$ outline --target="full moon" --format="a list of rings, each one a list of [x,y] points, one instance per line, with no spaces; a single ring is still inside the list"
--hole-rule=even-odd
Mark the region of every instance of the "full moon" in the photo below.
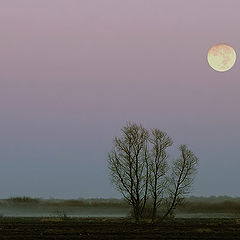
[[[215,70],[220,72],[224,72],[231,69],[235,63],[236,59],[236,53],[234,49],[230,46],[226,44],[218,44],[214,46],[208,51],[208,55],[207,57],[209,65]]]

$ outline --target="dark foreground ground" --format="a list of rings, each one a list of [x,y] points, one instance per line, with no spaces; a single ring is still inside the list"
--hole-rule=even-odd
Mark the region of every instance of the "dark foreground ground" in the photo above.
[[[13,240],[30,239],[50,239],[54,240],[63,239],[84,239],[113,240],[117,239],[121,240],[128,239],[166,239],[170,240],[175,239],[195,239],[202,240],[207,239],[211,240],[218,239],[223,239],[227,240],[234,239],[240,239],[240,220],[236,219],[177,219],[173,221],[155,225],[153,226],[149,223],[134,224],[123,219],[112,219],[108,218],[96,219],[66,219],[64,220],[60,218],[0,218],[0,239],[9,239]]]

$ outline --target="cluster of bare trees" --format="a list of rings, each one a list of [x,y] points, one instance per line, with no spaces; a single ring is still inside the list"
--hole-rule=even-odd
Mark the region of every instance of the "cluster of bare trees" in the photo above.
[[[110,172],[112,182],[128,202],[132,208],[133,216],[137,221],[144,217],[145,212],[150,210],[152,221],[156,220],[157,217],[165,218],[170,214],[172,214],[174,210],[183,200],[185,195],[189,193],[192,185],[197,168],[198,160],[196,156],[188,149],[186,145],[179,146],[180,156],[176,160],[170,161],[167,151],[173,143],[172,139],[166,133],[156,129],[147,130],[141,125],[133,123],[127,123],[122,129],[122,136],[113,138],[113,147],[108,156],[108,165]]]

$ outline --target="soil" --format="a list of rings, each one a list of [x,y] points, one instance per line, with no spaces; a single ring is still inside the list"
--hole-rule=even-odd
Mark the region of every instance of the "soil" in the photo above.
[[[229,240],[233,239],[235,240],[240,239],[240,219],[176,219],[171,221],[160,223],[156,223],[153,225],[149,222],[144,222],[137,224],[126,219],[122,218],[85,218],[69,218],[65,219],[54,217],[56,218],[10,218],[4,217],[0,219],[0,240],[4,239],[8,240],[37,239],[47,239],[51,240],[66,239],[112,240],[139,239],[164,239],[168,240],[179,239],[189,240],[187,239],[209,240],[220,239]]]

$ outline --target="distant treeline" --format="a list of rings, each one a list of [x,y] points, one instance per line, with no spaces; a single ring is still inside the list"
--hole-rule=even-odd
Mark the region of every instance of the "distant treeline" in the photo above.
[[[240,213],[240,197],[234,198],[227,196],[221,196],[215,197],[217,196],[205,197],[196,197],[192,196],[192,197],[187,198],[184,204],[178,208],[178,212],[193,213]]]
[[[20,206],[27,205],[39,205],[43,206],[74,207],[115,207],[119,208],[124,207],[124,208],[129,206],[128,205],[125,201],[124,199],[105,199],[101,198],[83,199],[82,198],[76,199],[68,199],[70,200],[59,199],[49,198],[51,199],[33,198],[24,196],[22,197],[13,197],[6,199],[1,199],[0,202],[0,206],[7,205],[12,206],[16,205]]]
[[[106,199],[102,198],[82,199],[71,199],[67,200],[59,199],[46,199],[26,197],[13,197],[6,199],[0,199],[0,207],[8,206],[9,207],[31,206],[32,207],[36,206],[65,208],[68,207],[90,207],[113,208],[128,208],[128,205],[124,199]],[[234,198],[227,196],[222,196],[214,197],[216,196],[206,197],[199,197],[191,196],[186,199],[182,206],[179,206],[177,212],[194,213],[240,213],[240,198]]]

